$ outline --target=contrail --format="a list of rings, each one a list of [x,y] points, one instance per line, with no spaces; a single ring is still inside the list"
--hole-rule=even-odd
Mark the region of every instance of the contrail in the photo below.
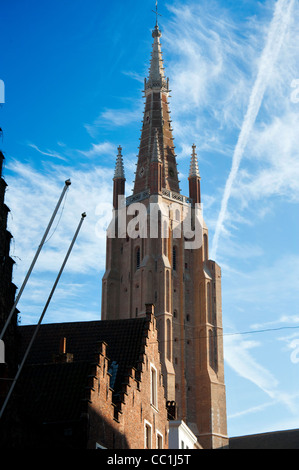
[[[274,66],[279,54],[288,27],[290,22],[292,8],[295,0],[278,0],[275,7],[273,18],[270,25],[266,44],[260,59],[260,63],[257,77],[251,93],[247,111],[245,116],[234,152],[230,174],[227,180],[221,205],[219,216],[217,221],[211,254],[212,259],[216,258],[220,234],[223,227],[226,216],[228,203],[232,189],[248,140],[250,134],[260,109],[265,92]]]

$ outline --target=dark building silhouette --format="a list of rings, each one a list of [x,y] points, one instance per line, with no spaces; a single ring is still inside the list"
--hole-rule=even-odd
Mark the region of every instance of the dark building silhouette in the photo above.
[[[60,448],[86,449],[105,448],[109,449],[168,448],[168,418],[157,337],[156,323],[153,306],[147,305],[147,315],[137,320],[101,321],[47,324],[41,326],[15,390],[14,397],[14,405],[17,412],[17,420],[11,420],[11,409],[7,410],[3,426],[1,422],[1,447],[22,449],[39,448],[51,449]],[[34,325],[19,327],[20,348],[19,353],[22,358],[35,329]],[[146,422],[151,427],[147,442],[144,434]]]
[[[12,237],[11,233],[7,230],[7,221],[10,210],[5,203],[5,193],[7,185],[3,177],[3,169],[5,157],[0,150],[0,331],[2,331],[8,316],[14,304],[16,291],[16,287],[12,280],[13,278],[13,270],[14,262],[10,255],[10,246]],[[8,327],[5,335],[3,339],[5,347],[5,364],[0,364],[1,376],[7,377],[12,377],[15,372],[17,363],[17,320],[18,310],[16,310]],[[0,394],[4,387],[2,379],[0,386]]]

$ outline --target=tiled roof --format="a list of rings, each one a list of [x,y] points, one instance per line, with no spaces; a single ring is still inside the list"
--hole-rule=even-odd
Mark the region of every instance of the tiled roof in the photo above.
[[[66,350],[74,355],[74,362],[83,361],[94,361],[94,354],[98,351],[97,342],[104,341],[108,344],[107,355],[111,361],[116,360],[117,362],[124,361],[132,365],[138,357],[140,346],[140,342],[143,336],[146,319],[146,316],[141,318],[122,320],[113,320],[81,322],[46,324],[41,325],[37,336],[27,360],[27,364],[37,364],[53,362],[53,355],[58,354],[60,341],[62,337],[66,337]],[[19,327],[21,342],[20,355],[22,355],[34,332],[35,325]]]
[[[87,384],[87,377],[91,369],[90,363],[78,363],[69,363],[34,365],[29,365],[24,368],[20,377],[19,390],[20,407],[23,416],[29,416],[31,421],[38,421],[45,424],[50,423],[75,421],[79,420],[82,409],[82,400],[84,397],[84,390]]]
[[[299,449],[299,429],[289,430],[272,432],[250,435],[230,438],[229,443],[229,448],[237,450],[238,449],[244,450],[248,449],[255,450],[259,449],[266,450],[286,450]]]
[[[114,383],[114,397],[119,392],[125,376],[129,368],[137,367],[143,348],[143,339],[146,332],[146,317],[136,319],[46,324],[41,325],[20,379],[19,389],[23,398],[23,406],[31,416],[38,416],[43,422],[64,421],[76,419],[80,416],[81,407],[80,402],[84,395],[84,388],[98,349],[98,343],[104,341],[107,345],[107,356],[111,364],[114,360],[118,365]],[[20,358],[22,357],[35,329],[35,325],[19,326],[20,340]],[[59,353],[60,339],[66,337],[66,352],[73,354],[73,363],[53,363],[53,357]]]

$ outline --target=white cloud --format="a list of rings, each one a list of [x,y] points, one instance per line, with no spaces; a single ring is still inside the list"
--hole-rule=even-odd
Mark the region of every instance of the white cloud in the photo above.
[[[245,340],[239,334],[234,336],[225,336],[224,340],[225,360],[230,367],[240,376],[252,382],[261,389],[268,395],[273,396],[274,391],[278,384],[277,379],[265,368],[258,363],[250,352],[253,349],[261,345],[257,341]]]
[[[292,414],[298,414],[298,393],[285,392],[281,387],[280,383],[276,376],[265,367],[260,364],[260,360],[257,360],[254,356],[253,350],[263,345],[259,342],[246,339],[240,335],[224,336],[225,361],[239,376],[253,383],[256,387],[264,392],[272,401],[254,408],[248,408],[237,413],[234,417],[238,417],[243,414],[247,414],[257,410],[260,412],[269,406],[281,404],[285,406]],[[255,356],[260,357],[257,352]]]
[[[64,186],[65,179],[70,178],[72,183],[59,210],[18,305],[21,311],[22,323],[36,323],[56,278],[79,223],[83,212],[87,214],[56,290],[46,320],[59,321],[71,321],[100,318],[101,304],[100,294],[101,288],[101,276],[105,268],[106,246],[106,228],[112,217],[112,185],[113,171],[109,168],[87,165],[78,168],[49,165],[41,171],[24,164],[11,160],[7,167],[10,173],[6,179],[8,184],[6,202],[10,209],[8,227],[15,239],[11,247],[11,255],[16,262],[13,273],[13,281],[20,288],[42,238]]]
[[[11,161],[7,167],[15,173],[7,179],[9,187],[7,192],[6,201],[11,210],[11,216],[9,222],[9,228],[16,240],[11,254],[21,259],[17,264],[16,270],[18,279],[28,267],[41,240],[62,191],[66,179],[70,178],[72,183],[50,231],[48,239],[41,253],[36,269],[41,271],[56,271],[64,256],[83,212],[88,213],[68,264],[68,270],[78,273],[88,272],[92,270],[98,270],[102,266],[105,254],[105,243],[97,238],[96,231],[99,221],[96,212],[97,207],[101,206],[105,209],[102,220],[103,229],[110,219],[112,177],[114,172],[110,169],[89,166],[78,169],[67,167],[49,167],[42,173],[27,165]]]
[[[269,317],[273,320],[274,313],[279,312],[279,318],[286,318],[295,315],[297,318],[297,311],[289,312],[290,305],[296,305],[299,299],[299,291],[298,287],[299,283],[299,256],[294,254],[284,255],[265,264],[262,258],[260,262],[256,262],[256,267],[242,271],[229,270],[223,269],[226,288],[224,293],[225,301],[228,302],[232,298],[235,304],[241,303],[244,308],[249,306],[256,305],[255,310],[263,308],[263,321],[258,322],[264,324]],[[284,307],[288,312],[280,310]]]
[[[144,76],[142,74],[132,71],[123,71],[122,73],[127,76],[128,76],[137,81],[141,83],[144,83]]]
[[[57,153],[57,152],[49,150],[45,151],[43,151],[34,144],[30,143],[27,145],[33,148],[41,154],[45,156],[48,156],[62,160],[66,161],[66,158]]]
[[[250,156],[251,160],[256,159],[255,171],[241,173],[239,178],[232,193],[233,196],[241,200],[246,206],[253,201],[264,199],[271,196],[278,196],[289,202],[299,202],[299,157],[298,142],[299,112],[289,108],[285,113],[278,117],[274,116],[273,120],[267,125],[263,125],[252,133],[252,140],[250,146]]]
[[[103,142],[105,143],[95,144],[93,142],[91,149],[86,151],[81,151],[79,152],[88,158],[92,158],[103,155],[114,156],[116,153],[116,146],[109,142]]]
[[[212,250],[212,257],[215,258],[217,252],[219,239],[226,217],[228,204],[231,194],[247,144],[260,109],[267,87],[272,75],[272,71],[278,58],[288,28],[290,23],[292,8],[293,10],[294,0],[279,0],[276,4],[273,19],[270,26],[267,41],[261,57],[257,78],[252,90],[246,114],[241,129],[236,147],[233,155],[231,171],[226,182],[223,198],[214,236]]]
[[[97,136],[100,129],[107,126],[110,128],[111,126],[118,127],[126,126],[133,122],[139,121],[143,111],[140,105],[133,109],[107,109],[98,116],[93,123],[89,124],[84,124],[85,128],[91,137],[95,138]]]

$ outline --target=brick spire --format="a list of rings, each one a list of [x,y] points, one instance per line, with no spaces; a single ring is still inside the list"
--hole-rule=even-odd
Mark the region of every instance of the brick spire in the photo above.
[[[162,188],[178,193],[180,192],[177,168],[176,157],[174,149],[170,115],[168,104],[169,92],[169,81],[165,76],[160,39],[162,35],[157,22],[151,36],[154,40],[152,48],[151,59],[148,78],[144,81],[145,106],[137,166],[136,174],[133,193],[137,194],[150,189],[154,185],[151,181],[152,175],[150,168],[152,158],[155,148],[159,148],[162,167]],[[158,137],[156,141],[155,138],[156,133]]]

